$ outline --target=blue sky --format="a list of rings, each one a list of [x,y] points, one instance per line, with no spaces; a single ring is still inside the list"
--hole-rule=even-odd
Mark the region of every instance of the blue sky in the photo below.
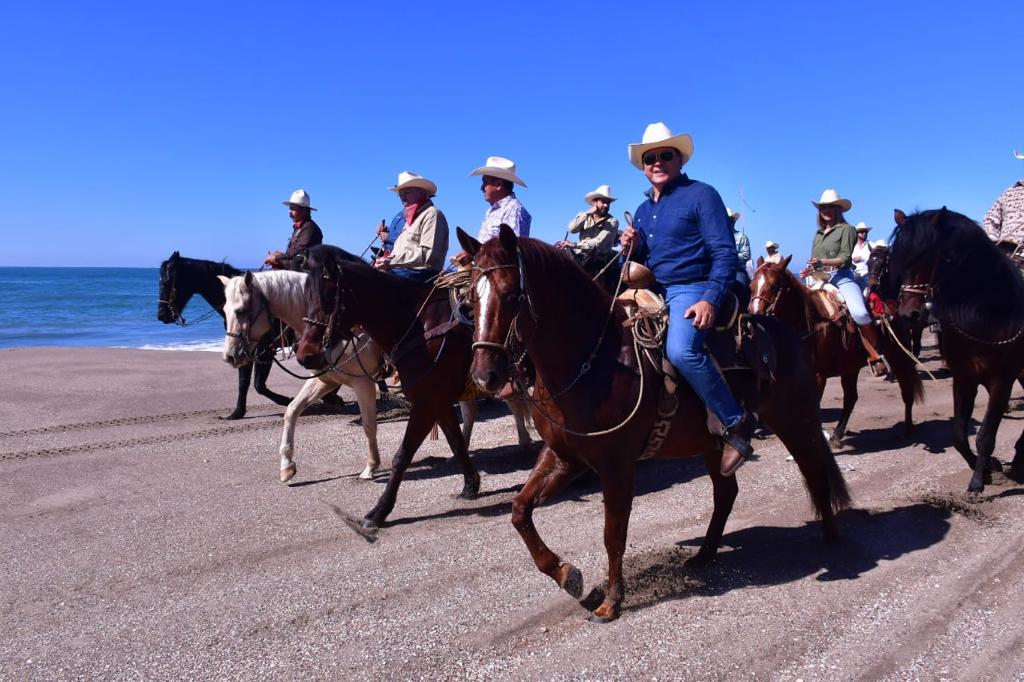
[[[627,161],[626,144],[639,141],[646,123],[661,120],[696,141],[690,176],[712,183],[743,216],[756,253],[768,237],[804,260],[815,227],[811,201],[829,186],[855,202],[847,218],[876,226],[871,238],[888,235],[893,210],[947,206],[979,219],[1003,189],[1024,176],[1024,166],[1010,151],[1024,148],[1024,3],[973,2],[947,8],[932,2],[782,3],[373,3],[273,4],[257,2],[45,3],[6,5],[0,59],[4,97],[0,106],[1,265],[156,265],[175,248],[187,255],[256,265],[268,249],[283,248],[291,229],[282,202],[297,186],[309,190],[327,241],[360,253],[372,237],[375,224],[400,208],[389,187],[402,169],[425,174],[439,184],[437,203],[454,225],[476,232],[485,209],[477,179],[466,176],[490,154],[514,158],[529,188],[518,193],[533,216],[533,236],[557,241],[588,190],[609,182],[619,199],[612,211],[636,210],[647,182]]]

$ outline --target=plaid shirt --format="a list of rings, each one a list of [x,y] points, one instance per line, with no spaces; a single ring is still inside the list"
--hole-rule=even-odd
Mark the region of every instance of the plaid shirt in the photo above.
[[[997,200],[985,216],[983,223],[984,229],[992,241],[997,242],[1005,241],[1020,245],[1024,242],[1024,179],[1006,190]]]
[[[478,240],[483,243],[498,235],[500,226],[503,223],[509,225],[517,236],[528,237],[532,218],[513,192],[508,196],[491,205],[486,213],[478,235]]]

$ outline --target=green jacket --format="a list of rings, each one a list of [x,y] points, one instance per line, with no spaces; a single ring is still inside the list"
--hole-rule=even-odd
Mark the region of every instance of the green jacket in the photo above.
[[[813,241],[811,254],[812,258],[825,259],[833,259],[838,258],[842,259],[841,268],[849,267],[852,262],[852,253],[857,239],[854,227],[846,223],[838,223],[827,234],[820,228],[816,234]]]

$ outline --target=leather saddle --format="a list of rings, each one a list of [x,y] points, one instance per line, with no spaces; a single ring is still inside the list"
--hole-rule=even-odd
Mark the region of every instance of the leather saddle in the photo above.
[[[856,326],[848,312],[845,301],[837,288],[830,284],[814,284],[809,289],[811,302],[820,317],[852,334],[856,333]]]

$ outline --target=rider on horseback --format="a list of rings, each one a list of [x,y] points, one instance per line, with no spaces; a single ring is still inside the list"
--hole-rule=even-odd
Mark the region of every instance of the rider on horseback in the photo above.
[[[449,240],[449,229],[445,216],[433,203],[431,199],[436,193],[436,183],[415,173],[401,172],[398,178],[398,183],[390,189],[398,195],[403,207],[403,226],[394,244],[393,250],[381,252],[374,261],[375,267],[407,279],[426,281],[440,273],[443,268]]]
[[[586,194],[583,200],[591,206],[588,210],[579,212],[569,223],[567,229],[569,233],[581,235],[576,245],[566,240],[555,243],[559,247],[570,248],[582,256],[580,260],[593,261],[602,265],[611,257],[618,230],[618,220],[610,215],[610,206],[616,199],[611,196],[610,186],[605,184]]]
[[[853,252],[857,237],[854,227],[845,222],[844,213],[852,208],[852,202],[839,196],[835,189],[826,189],[817,202],[811,201],[818,210],[818,229],[813,241],[811,256],[800,276],[805,277],[813,274],[837,287],[853,320],[859,327],[861,339],[867,353],[872,372],[877,376],[887,376],[888,369],[884,356],[877,353],[881,336],[866,306],[861,285],[855,273],[851,267]]]
[[[675,135],[661,122],[648,125],[641,143],[628,145],[632,164],[642,170],[652,186],[647,193],[648,199],[637,210],[634,223],[624,231],[620,241],[624,249],[635,248],[631,257],[650,268],[664,294],[669,310],[666,355],[721,424],[726,445],[721,465],[722,474],[728,476],[754,454],[749,440],[755,422],[735,398],[720,372],[707,355],[703,341],[714,324],[717,306],[729,283],[736,280],[737,250],[723,200],[713,187],[687,177],[680,169],[692,156],[693,144],[689,134]]]
[[[263,263],[274,269],[290,269],[295,256],[324,241],[321,229],[311,218],[311,211],[318,210],[311,207],[308,193],[303,189],[298,189],[293,192],[289,200],[281,202],[289,207],[289,215],[292,221],[293,232],[290,238],[285,252],[277,251],[269,252]]]

